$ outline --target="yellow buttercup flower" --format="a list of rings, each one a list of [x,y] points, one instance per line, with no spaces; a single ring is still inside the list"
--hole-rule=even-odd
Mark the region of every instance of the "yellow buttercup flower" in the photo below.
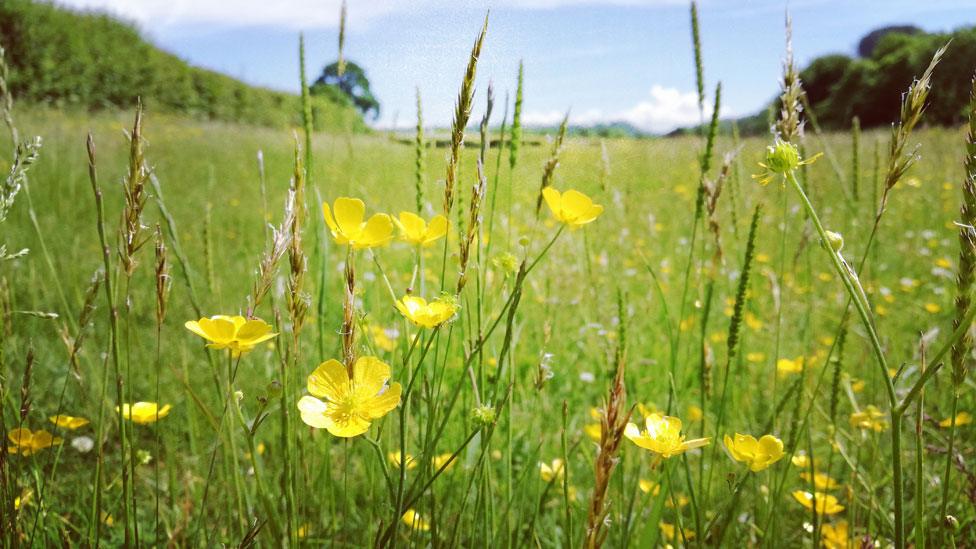
[[[369,220],[365,222],[365,205],[360,199],[341,197],[336,199],[331,210],[327,202],[322,204],[324,218],[337,244],[344,245],[350,245],[355,249],[373,248],[387,244],[393,237],[393,224],[390,217],[386,214],[374,214]]]
[[[34,454],[41,450],[45,449],[62,442],[61,437],[55,437],[47,431],[42,429],[34,432],[27,428],[15,428],[8,432],[8,437],[11,443],[9,447],[9,451],[14,454],[19,453],[24,456],[29,456]]]
[[[872,430],[876,432],[884,431],[889,424],[884,420],[885,414],[876,407],[872,405],[867,405],[863,411],[851,414],[850,419],[851,426],[866,430]]]
[[[432,466],[435,471],[440,470],[443,466],[445,469],[445,471],[453,467],[457,460],[456,458],[452,460],[453,454],[451,453],[444,453],[433,457],[431,461]]]
[[[547,187],[542,190],[543,196],[554,218],[573,229],[592,222],[603,213],[603,206],[594,204],[591,198],[578,191],[570,190],[563,193],[551,187]]]
[[[388,459],[391,465],[399,470],[401,463],[401,453],[398,451],[388,452]],[[404,454],[404,459],[406,463],[406,470],[412,470],[417,466],[417,462],[413,456],[409,454]]]
[[[79,417],[75,417],[61,414],[50,417],[49,421],[59,427],[71,430],[77,429],[91,423],[87,419]]]
[[[540,476],[543,481],[547,482],[551,482],[554,480],[563,478],[564,472],[564,465],[562,459],[557,458],[552,460],[551,465],[543,462],[539,463]]]
[[[682,422],[679,418],[653,413],[645,417],[645,431],[641,432],[635,423],[628,423],[625,429],[625,436],[638,446],[660,455],[664,458],[669,458],[689,450],[709,444],[710,438],[695,439],[686,441],[685,436],[680,434],[682,426]]]
[[[660,484],[649,480],[643,479],[639,479],[638,484],[640,490],[645,493],[649,493],[655,496],[660,493]]]
[[[748,465],[751,471],[756,472],[764,470],[784,456],[783,443],[779,438],[771,435],[764,435],[757,440],[754,436],[736,433],[734,438],[724,435],[724,443],[733,458]]]
[[[850,539],[849,529],[847,521],[841,521],[835,524],[824,524],[821,528],[821,543],[825,549],[847,549],[850,547],[859,545]]]
[[[188,321],[184,324],[187,329],[208,341],[207,347],[218,350],[230,349],[232,356],[236,358],[253,350],[256,345],[276,337],[278,333],[272,333],[270,325],[258,318],[247,319],[241,316],[216,315],[208,318],[204,317],[196,321]]]
[[[397,407],[401,400],[401,385],[397,383],[387,384],[391,374],[389,366],[376,357],[364,356],[356,360],[351,380],[343,365],[333,358],[319,365],[307,379],[307,388],[311,396],[303,396],[297,404],[303,422],[312,427],[328,430],[332,435],[340,437],[353,437],[365,433],[370,427],[372,420],[379,419]]]
[[[799,357],[793,361],[793,359],[783,358],[778,359],[776,366],[778,374],[782,377],[791,374],[802,372],[804,365],[804,357]]]
[[[972,423],[972,416],[967,412],[959,412],[955,417],[955,425],[958,426],[967,425]],[[939,422],[939,426],[944,428],[948,428],[952,426],[953,422],[953,418],[949,417]]]
[[[813,475],[812,480],[815,490],[827,490],[836,488],[840,485],[832,478],[824,473],[817,472]],[[811,482],[811,476],[809,472],[801,472],[800,477],[807,482]]]
[[[413,509],[409,509],[403,514],[401,519],[403,523],[414,530],[429,531],[430,527],[429,522]]]
[[[602,438],[602,423],[592,423],[586,424],[583,428],[584,434],[594,441],[596,442],[600,442]]]
[[[816,500],[816,513],[820,515],[830,515],[838,513],[845,509],[844,505],[840,505],[838,499],[832,495],[819,492],[810,493],[806,491],[799,490],[792,492],[793,497],[801,504],[809,510],[814,510],[814,500]]]
[[[449,223],[446,217],[439,214],[434,216],[429,223],[419,216],[410,212],[404,211],[399,213],[399,218],[391,218],[400,231],[400,238],[405,241],[416,245],[427,246],[446,235],[449,227]]]
[[[440,297],[428,303],[424,298],[408,295],[395,302],[396,308],[409,320],[415,325],[427,328],[434,328],[450,320],[455,314],[458,308],[454,300],[448,297]]]
[[[138,424],[151,424],[167,416],[171,409],[171,405],[167,404],[160,407],[156,402],[137,402],[133,404],[123,403],[121,407],[121,411],[124,418],[132,421]],[[120,407],[116,407],[117,413]]]

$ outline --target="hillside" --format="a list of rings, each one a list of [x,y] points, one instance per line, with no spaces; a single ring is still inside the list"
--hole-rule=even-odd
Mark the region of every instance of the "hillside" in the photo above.
[[[12,93],[19,101],[61,107],[78,107],[91,110],[110,108],[131,108],[139,98],[152,110],[182,114],[195,118],[278,127],[299,125],[301,116],[300,97],[294,95],[249,85],[223,74],[193,66],[148,42],[135,26],[102,13],[73,11],[52,4],[27,0],[4,0],[0,5],[0,44],[6,51]],[[361,130],[365,127],[360,115],[343,96],[335,95],[313,97],[313,113],[316,129],[335,128]]]

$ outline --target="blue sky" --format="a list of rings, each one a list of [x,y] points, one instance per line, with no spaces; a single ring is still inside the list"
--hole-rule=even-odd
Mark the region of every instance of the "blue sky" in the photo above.
[[[491,9],[488,37],[479,67],[479,113],[488,79],[493,80],[498,98],[514,90],[519,58],[525,61],[525,120],[532,125],[554,125],[570,107],[575,124],[627,121],[647,131],[662,132],[698,121],[687,1],[677,0],[349,0],[346,56],[364,67],[383,108],[377,126],[409,127],[415,119],[415,87],[421,88],[427,125],[448,126],[467,56],[487,9]],[[58,0],[65,5],[106,10],[136,22],[152,42],[194,64],[217,70],[252,83],[292,92],[298,89],[297,35],[305,32],[311,78],[337,57],[337,23],[340,0]],[[719,80],[723,86],[723,116],[752,114],[775,95],[784,49],[783,19],[788,2],[771,0],[702,0],[699,7],[702,28],[706,86],[710,91]],[[976,24],[976,0],[794,0],[788,3],[793,19],[795,56],[801,65],[819,55],[834,52],[853,53],[859,38],[871,29],[888,24],[914,23],[931,32]]]

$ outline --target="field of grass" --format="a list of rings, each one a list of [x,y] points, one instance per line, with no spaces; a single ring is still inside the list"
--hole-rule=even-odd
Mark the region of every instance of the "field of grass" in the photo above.
[[[957,274],[974,268],[960,257],[966,130],[917,128],[898,159],[920,144],[918,162],[894,184],[871,246],[867,247],[889,169],[889,131],[863,132],[854,148],[851,135],[806,133],[798,142],[805,156],[826,155],[794,172],[826,229],[844,235],[837,255],[826,248],[796,189],[779,175],[766,186],[754,180],[771,139],[718,135],[708,156],[705,137],[632,140],[566,139],[549,182],[556,190],[581,190],[605,209],[591,224],[567,230],[538,199],[553,147],[522,147],[512,170],[509,149],[486,151],[485,192],[472,230],[472,187],[477,184],[478,133],[461,155],[448,236],[420,249],[399,239],[375,248],[351,250],[332,236],[319,206],[342,197],[362,198],[368,215],[417,211],[415,148],[382,135],[313,135],[298,247],[294,240],[268,261],[268,295],[254,308],[254,299],[295,179],[296,139],[290,132],[194,122],[155,115],[148,109],[140,132],[146,166],[144,208],[125,207],[132,114],[82,116],[26,109],[12,112],[21,137],[42,135],[43,147],[0,232],[9,254],[28,247],[27,255],[0,262],[0,428],[10,444],[0,455],[0,521],[4,545],[229,545],[549,547],[636,546],[887,547],[896,541],[896,500],[905,521],[903,542],[938,547],[976,544],[971,379],[955,374],[972,360],[967,338],[953,340],[953,320],[971,311],[966,302],[957,307]],[[401,383],[403,400],[357,436],[341,437],[305,424],[296,406],[319,363],[373,355],[390,366],[389,392]],[[183,323],[216,314],[263,318],[278,335],[240,356],[206,346]],[[642,430],[655,413],[681,418],[687,440],[709,438],[707,445],[671,453],[641,448],[623,429],[625,415]],[[412,324],[394,305],[408,292],[433,300],[443,292],[456,298],[457,314],[436,328]],[[449,149],[428,148],[421,173],[424,219],[442,213]],[[737,461],[722,438],[735,433],[776,436],[770,463]],[[154,401],[172,408],[156,422],[134,423],[115,410],[118,402]],[[103,259],[85,141],[91,131],[109,255]],[[26,439],[6,436],[18,428],[49,431],[62,441],[25,451]],[[156,226],[166,247],[165,312],[158,308]],[[137,209],[134,250],[120,241],[120,221]],[[852,280],[863,286],[866,323],[849,304]],[[710,159],[705,198],[701,216],[695,215],[704,155]],[[91,421],[73,430],[48,421],[59,413]],[[944,363],[920,393],[912,392],[925,366]],[[464,287],[456,293],[466,242],[470,242]],[[858,275],[841,276],[831,258],[845,259]],[[350,261],[354,264],[354,301],[346,301]],[[498,138],[501,107],[497,106],[490,137]],[[956,340],[959,357],[937,353]],[[891,371],[889,384],[877,359],[879,350]],[[954,393],[958,424],[949,442]],[[816,505],[802,505],[803,492],[815,493]]]

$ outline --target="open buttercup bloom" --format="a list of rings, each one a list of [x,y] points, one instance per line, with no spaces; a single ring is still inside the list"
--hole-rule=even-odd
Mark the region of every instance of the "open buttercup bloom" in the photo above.
[[[59,415],[51,416],[49,419],[50,422],[61,428],[72,430],[80,428],[90,423],[88,419],[60,414]]]
[[[592,222],[601,215],[604,209],[601,205],[594,204],[591,198],[577,190],[569,190],[562,193],[552,187],[547,187],[542,190],[543,197],[554,218],[559,221],[574,229]]]
[[[401,398],[401,385],[397,383],[387,384],[391,374],[389,365],[372,356],[364,356],[357,359],[353,367],[353,375],[351,380],[346,369],[338,360],[331,359],[319,365],[307,379],[307,389],[311,396],[303,396],[297,404],[303,422],[312,427],[328,430],[332,435],[340,437],[353,437],[366,433],[373,420],[381,418],[399,405]]]
[[[261,319],[255,318],[247,319],[242,316],[215,315],[209,318],[205,317],[195,321],[188,321],[184,324],[187,329],[208,341],[207,347],[218,350],[230,349],[233,357],[236,358],[253,350],[256,345],[275,337],[279,334],[272,332],[272,327]]]
[[[132,421],[138,424],[151,424],[167,416],[172,407],[169,403],[160,407],[156,402],[137,402],[133,404],[123,403],[121,407],[121,411],[124,418]],[[116,407],[116,413],[120,410]]]
[[[539,462],[540,478],[546,482],[551,482],[556,479],[561,479],[564,475],[564,465],[563,460],[559,458],[554,458],[550,464],[543,462]]]
[[[801,504],[809,510],[814,509],[814,499],[816,502],[816,513],[820,515],[832,515],[843,511],[845,508],[835,496],[817,491],[812,494],[806,491],[798,490],[791,493],[793,497]]]
[[[449,297],[441,297],[429,302],[420,297],[408,295],[395,302],[396,307],[409,321],[418,326],[428,328],[434,328],[450,320],[457,311],[458,307],[455,301]]]
[[[403,241],[422,246],[428,246],[446,235],[449,227],[449,220],[444,216],[439,214],[434,216],[429,223],[419,216],[411,212],[401,211],[398,218],[391,218],[400,231],[400,237]]]
[[[651,413],[645,419],[645,431],[641,431],[635,423],[627,423],[624,435],[636,445],[659,455],[664,458],[669,458],[691,449],[698,448],[709,444],[711,438],[702,438],[685,441],[685,436],[680,434],[682,426],[682,421],[678,417],[667,416],[657,413]]]
[[[368,221],[365,220],[365,205],[360,199],[341,197],[335,200],[331,210],[327,202],[322,204],[324,218],[336,243],[342,245],[350,245],[355,249],[373,248],[387,244],[393,238],[393,223],[389,215],[380,213],[370,217]]]
[[[836,525],[830,524],[823,524],[821,528],[821,540],[822,546],[826,549],[848,549],[848,547],[857,547],[861,544],[856,540],[852,540],[849,534],[848,521],[839,521]]]
[[[403,523],[414,530],[429,531],[430,525],[428,521],[422,517],[422,515],[413,509],[409,509],[403,514],[401,519]]]
[[[734,437],[724,436],[724,444],[735,461],[747,464],[752,472],[758,472],[764,470],[784,456],[783,443],[779,438],[771,435],[764,435],[758,439],[750,435],[736,433]]]
[[[54,436],[46,430],[42,430],[32,431],[27,428],[16,428],[8,431],[8,438],[11,443],[8,449],[11,453],[15,454],[19,453],[24,456],[31,456],[39,451],[61,443],[63,439]]]

